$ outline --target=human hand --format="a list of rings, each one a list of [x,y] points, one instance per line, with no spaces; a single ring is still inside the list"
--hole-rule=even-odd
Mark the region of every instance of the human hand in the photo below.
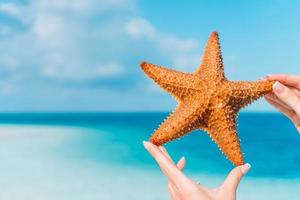
[[[176,165],[174,163],[167,151],[163,146],[158,147],[150,142],[143,142],[144,146],[149,152],[157,162],[161,169],[168,179],[168,189],[171,196],[172,200],[235,200],[237,188],[243,176],[248,172],[250,168],[249,164],[242,165],[235,168],[230,172],[225,181],[220,187],[211,189],[193,181],[184,175],[182,171],[186,164],[186,160],[183,156]]]
[[[274,85],[273,86],[273,92],[269,93],[270,94],[265,95],[265,99],[272,105],[288,117],[289,117],[294,124],[300,134],[300,76],[293,75],[289,75],[279,74],[277,75],[270,75],[265,78],[268,80],[274,80],[276,81]]]

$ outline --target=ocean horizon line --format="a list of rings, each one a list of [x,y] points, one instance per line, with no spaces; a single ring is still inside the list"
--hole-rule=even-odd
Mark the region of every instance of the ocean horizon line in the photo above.
[[[0,112],[0,115],[4,115],[9,114],[9,115],[14,114],[25,114],[23,115],[30,114],[130,114],[153,113],[169,113],[173,111],[171,110],[155,110],[151,111],[147,110],[135,110],[121,111],[123,110],[117,111],[112,110],[110,111],[105,111],[107,110],[100,111],[102,110],[96,111],[88,111],[90,110],[82,111],[48,111],[44,110],[46,111],[8,111]],[[272,111],[254,110],[250,110],[248,111],[241,111],[238,113],[243,114],[281,114],[276,111],[270,110]]]

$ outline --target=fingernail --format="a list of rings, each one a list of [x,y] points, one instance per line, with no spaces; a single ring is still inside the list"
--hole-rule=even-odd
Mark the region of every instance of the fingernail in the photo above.
[[[243,165],[242,164],[241,169],[242,173],[245,174],[250,170],[251,166],[249,163],[247,163]]]
[[[144,144],[145,149],[149,150],[150,146],[150,143],[146,141],[143,141],[143,146]]]
[[[269,79],[273,80],[272,79],[273,74],[267,74],[266,77],[267,81]]]
[[[184,156],[182,157],[181,158],[179,161],[180,162],[186,159],[185,158]]]
[[[298,126],[297,128],[299,135],[300,133],[300,126]]]
[[[274,91],[278,93],[282,93],[283,92],[285,88],[284,87],[280,82],[276,81],[273,85],[273,87]]]
[[[266,78],[268,78],[272,76],[272,74],[268,74],[267,73]]]
[[[266,81],[267,79],[267,77],[262,77],[257,80],[261,81]]]

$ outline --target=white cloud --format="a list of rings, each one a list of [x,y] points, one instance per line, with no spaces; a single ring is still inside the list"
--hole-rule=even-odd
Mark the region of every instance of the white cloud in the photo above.
[[[6,36],[12,32],[13,31],[9,26],[5,25],[3,26],[1,26],[0,29],[0,36]]]
[[[103,77],[120,75],[124,72],[124,68],[119,63],[111,62],[112,63],[108,63],[102,66],[97,67],[95,70],[95,75],[98,77]]]
[[[153,26],[150,22],[143,18],[134,18],[129,21],[125,26],[125,30],[129,36],[136,40],[140,42],[147,39],[149,43],[155,44],[155,48],[154,51],[158,51],[162,53],[169,62],[174,65],[173,67],[177,69],[184,70],[189,69],[189,72],[192,68],[196,69],[200,62],[199,55],[196,53],[198,48],[198,41],[194,39],[181,39],[171,34],[165,33],[158,30]]]
[[[173,61],[173,65],[177,68],[176,69],[183,71],[190,72],[190,73],[196,71],[196,69],[200,66],[201,62],[202,59],[200,55],[196,53],[197,54],[190,54],[177,56]]]
[[[20,14],[20,9],[21,9],[20,5],[16,5],[16,4],[9,2],[4,3],[0,4],[0,11],[14,16],[20,16],[21,12]]]
[[[29,11],[27,14],[32,16],[39,12],[41,13],[50,12],[58,14],[62,13],[69,14],[89,15],[97,13],[102,14],[105,12],[118,12],[124,10],[130,10],[135,9],[135,0],[31,0],[26,8],[22,8],[23,13]],[[12,3],[3,3],[3,10],[12,13],[16,11],[20,10],[20,5],[16,6]]]
[[[48,77],[55,77],[57,74],[58,70],[53,67],[50,66],[42,68],[42,74]]]
[[[64,32],[66,31],[64,25],[65,25],[63,21],[64,20],[59,17],[54,15],[44,14],[46,15],[39,15],[36,19],[32,26],[32,30],[36,35],[38,39],[42,41],[46,41],[50,43],[55,39],[64,36]],[[59,41],[62,42],[64,41]]]
[[[55,84],[55,82],[66,82],[78,84],[93,81],[100,81],[104,79],[111,79],[121,85],[126,85],[117,81],[121,80],[133,83],[140,80],[143,75],[139,69],[138,62],[143,58],[146,50],[155,63],[156,58],[170,64],[170,67],[182,69],[181,64],[185,66],[194,64],[194,57],[199,43],[193,39],[179,38],[172,34],[160,31],[156,26],[146,19],[139,16],[139,12],[135,0],[43,0],[35,1],[31,0],[28,4],[6,3],[0,3],[0,11],[12,16],[22,24],[23,28],[18,31],[11,28],[12,24],[5,24],[0,32],[10,36],[0,41],[0,48],[3,52],[0,56],[0,64],[10,80],[10,84],[25,84],[37,81],[47,81],[47,84]],[[112,86],[110,80],[108,87],[117,87],[116,83]],[[125,76],[131,74],[137,76]],[[15,31],[14,35],[9,33]],[[188,61],[189,57],[193,61]]]
[[[133,18],[125,25],[125,29],[129,36],[130,36],[135,39],[147,39],[156,44],[158,50],[162,50],[170,54],[179,53],[189,52],[193,52],[197,49],[198,45],[198,41],[193,39],[181,39],[171,34],[168,34],[160,31],[155,28],[150,22],[143,18]]]
[[[158,40],[160,46],[166,50],[167,51],[181,54],[187,52],[187,53],[192,52],[193,52],[197,49],[198,45],[198,41],[197,40],[189,39],[180,39],[176,37],[172,36],[174,35],[161,34]]]
[[[155,39],[154,37],[155,37],[157,33],[154,27],[146,20],[142,18],[136,18],[138,19],[133,19],[126,24],[125,27],[126,32],[132,37],[136,39],[143,38],[143,37]]]
[[[32,1],[27,5],[21,5],[9,3],[2,3],[0,8],[10,14],[18,17],[27,26],[25,30],[19,33],[18,37],[10,38],[9,44],[11,52],[8,56],[17,58],[18,62],[13,65],[22,68],[27,67],[26,60],[35,59],[35,64],[43,76],[53,76],[58,75],[57,68],[66,80],[72,77],[81,80],[87,80],[89,74],[93,79],[98,72],[99,77],[112,76],[114,72],[119,75],[125,71],[120,68],[115,66],[127,66],[129,63],[120,63],[117,57],[123,53],[119,51],[131,48],[130,44],[126,43],[126,38],[128,34],[132,38],[132,42],[141,42],[138,40],[146,38],[155,47],[154,51],[160,51],[170,62],[178,60],[178,56],[183,53],[187,54],[195,51],[198,43],[194,40],[177,38],[171,34],[164,33],[156,29],[150,22],[143,18],[128,15],[122,16],[117,14],[112,17],[102,19],[101,17],[89,19],[82,16],[82,11],[95,11],[90,13],[90,18],[104,7],[113,9],[130,5],[128,9],[132,9],[133,1],[125,0],[104,1],[86,0],[77,0],[73,1],[69,0],[43,0],[39,1]],[[19,45],[25,45],[23,41],[30,41],[31,45],[24,51],[29,51],[32,53],[21,52],[22,56],[14,54]],[[119,63],[118,65],[114,64],[107,65],[112,69],[102,67],[102,63]],[[115,51],[115,53],[105,56],[100,56],[108,54],[108,51]],[[92,43],[96,41],[100,47],[96,47]],[[94,56],[97,52],[99,55],[99,60]],[[96,20],[95,25],[88,20]],[[122,29],[123,26],[125,30],[125,35]],[[123,42],[123,44],[118,44],[118,42]],[[131,55],[133,60],[135,55]],[[0,46],[6,44],[3,42]],[[140,48],[147,48],[147,46],[142,47]],[[83,77],[79,77],[81,73]]]
[[[61,68],[60,68],[54,65],[52,66],[43,67],[41,73],[46,77],[53,79],[57,79],[62,81],[67,80],[78,83],[95,79],[104,78],[108,78],[118,76],[116,77],[121,76],[124,72],[124,67],[118,63],[114,62],[110,62],[110,63],[101,64],[101,65],[91,68],[94,70],[89,70],[87,66],[88,71],[83,68],[81,69],[74,67],[65,68],[67,67]]]

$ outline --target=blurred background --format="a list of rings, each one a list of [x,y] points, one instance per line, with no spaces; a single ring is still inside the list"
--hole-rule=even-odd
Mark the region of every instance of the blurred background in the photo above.
[[[0,0],[0,7],[0,188],[0,198],[5,199],[101,199],[105,200],[126,199],[168,199],[166,180],[152,159],[142,147],[142,141],[148,139],[159,124],[176,105],[176,101],[144,75],[139,66],[140,61],[146,61],[187,72],[194,72],[199,65],[206,43],[211,31],[219,31],[222,48],[226,75],[230,80],[255,80],[274,73],[299,74],[300,31],[299,10],[300,2],[295,0],[233,1],[204,0],[196,1],[104,0]],[[242,199],[299,199],[300,173],[300,137],[291,122],[270,106],[263,99],[245,108],[239,118],[239,131],[246,160],[252,164],[252,170],[242,182],[238,195]],[[180,140],[170,143],[167,147],[176,160],[181,156],[187,157],[187,175],[200,182],[212,187],[220,184],[233,166],[223,156],[204,132],[197,131]]]

